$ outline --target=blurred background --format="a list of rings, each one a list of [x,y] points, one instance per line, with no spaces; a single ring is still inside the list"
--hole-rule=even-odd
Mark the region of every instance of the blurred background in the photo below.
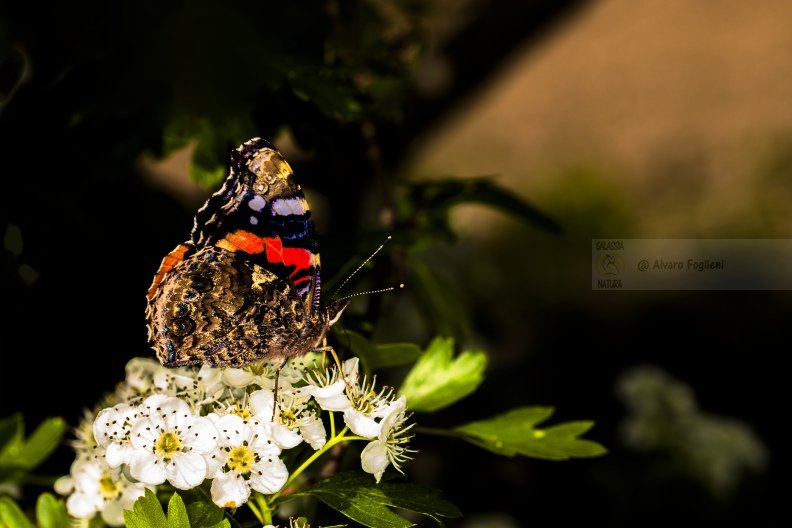
[[[611,526],[662,525],[684,519],[705,526],[760,524],[778,511],[788,459],[779,426],[791,310],[788,291],[591,291],[591,238],[792,238],[792,35],[787,28],[792,9],[788,2],[573,0],[551,2],[492,0],[253,2],[202,1],[105,6],[102,10],[71,4],[48,8],[0,3],[0,221],[2,225],[2,400],[6,415],[22,411],[30,428],[46,416],[61,415],[72,423],[120,380],[130,357],[147,356],[144,295],[163,255],[189,236],[195,211],[224,178],[229,149],[254,136],[267,137],[281,150],[302,183],[315,218],[326,276],[343,276],[391,234],[386,253],[352,281],[358,290],[407,283],[405,291],[355,300],[342,324],[377,343],[414,342],[424,347],[435,334],[454,336],[458,349],[483,349],[491,355],[487,377],[479,392],[433,417],[415,416],[418,423],[449,427],[524,405],[554,405],[556,421],[595,420],[588,436],[611,450],[604,458],[559,462],[497,457],[457,440],[420,435],[413,442],[420,451],[406,478],[441,489],[466,515],[446,524],[455,527],[514,527],[546,522],[570,525],[596,519]],[[66,447],[43,467],[51,474],[66,474],[71,458]],[[402,370],[381,373],[397,386]]]

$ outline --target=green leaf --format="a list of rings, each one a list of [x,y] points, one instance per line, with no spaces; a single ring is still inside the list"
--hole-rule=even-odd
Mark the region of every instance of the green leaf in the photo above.
[[[454,286],[430,267],[416,258],[410,258],[406,265],[410,270],[407,282],[410,292],[414,295],[425,312],[427,320],[436,334],[450,335],[460,339],[468,334],[467,323],[469,316],[465,308],[466,304],[459,297]]]
[[[217,506],[207,498],[203,498],[199,500],[191,503],[186,507],[190,526],[193,528],[209,528],[223,526],[230,527],[228,520],[224,519],[224,509]]]
[[[11,528],[34,528],[33,524],[29,520],[21,509],[14,500],[9,497],[0,497],[0,526]]]
[[[375,371],[383,368],[394,367],[412,363],[416,361],[421,356],[422,352],[417,344],[409,343],[392,343],[388,344],[375,345],[367,359],[370,368]]]
[[[170,528],[170,525],[156,496],[150,489],[146,488],[144,496],[137,499],[133,506],[133,510],[124,510],[124,516],[125,525],[129,528]]]
[[[513,215],[519,219],[536,225],[551,232],[558,233],[562,232],[561,226],[555,221],[518,196],[496,183],[493,177],[483,177],[467,179],[451,178],[420,183],[412,186],[412,198],[415,203],[419,203],[430,209],[445,209],[461,203],[478,203],[490,206],[505,213]]]
[[[190,523],[185,505],[180,496],[176,493],[174,493],[169,501],[167,515],[168,523],[174,528],[190,528]]]
[[[568,422],[544,429],[536,429],[536,425],[550,417],[555,410],[551,407],[525,407],[515,409],[489,419],[469,423],[452,429],[470,442],[490,451],[507,456],[520,455],[552,460],[566,460],[570,458],[582,458],[599,456],[608,452],[602,445],[592,441],[577,438],[593,426],[595,422],[587,421]]]
[[[70,528],[69,517],[66,508],[65,503],[49,493],[42,493],[39,497],[36,504],[36,515],[39,528]]]
[[[462,515],[456,506],[442,498],[439,491],[418,485],[382,482],[377,484],[371,475],[360,472],[343,472],[321,481],[312,487],[294,495],[313,495],[351,519],[371,528],[399,528],[414,526],[411,522],[393,513],[389,508],[400,508],[429,516],[443,527],[440,517],[455,518]]]
[[[417,360],[422,352],[417,345],[410,343],[399,343],[375,345],[370,342],[363,336],[356,332],[338,327],[331,327],[339,341],[343,343],[348,339],[351,353],[359,358],[365,371],[369,373],[374,372],[382,368],[393,367],[408,364]]]
[[[406,396],[410,410],[418,412],[431,412],[444,408],[474,392],[483,380],[484,372],[489,358],[484,351],[464,351],[454,359],[454,342],[452,338],[437,337],[429,345],[426,351],[408,374],[401,387],[400,394]]]
[[[52,418],[48,418],[37,427],[24,444],[20,453],[19,466],[27,470],[30,470],[36,467],[42,462],[60,445],[62,437],[68,429],[68,425],[66,421],[58,416]]]
[[[22,414],[18,413],[0,421],[0,481],[11,479],[17,479],[43,462],[60,444],[63,435],[69,426],[62,418],[48,418],[37,427],[27,440],[24,437],[24,422]]]

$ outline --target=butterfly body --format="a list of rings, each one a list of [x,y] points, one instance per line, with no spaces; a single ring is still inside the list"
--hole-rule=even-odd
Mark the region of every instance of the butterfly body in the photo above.
[[[224,184],[197,212],[190,240],[179,245],[164,258],[148,293],[147,320],[150,344],[163,364],[171,368],[200,362],[214,367],[247,365],[263,359],[284,360],[303,355],[320,344],[329,326],[337,320],[349,301],[323,303],[321,299],[320,259],[310,210],[289,166],[277,150],[264,140],[255,137],[232,152],[230,173]]]

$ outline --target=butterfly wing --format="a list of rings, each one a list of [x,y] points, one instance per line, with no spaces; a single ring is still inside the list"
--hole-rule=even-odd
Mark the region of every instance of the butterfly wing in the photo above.
[[[215,367],[243,366],[262,359],[280,360],[300,356],[317,346],[330,324],[326,307],[320,306],[320,265],[315,233],[307,203],[290,167],[277,150],[264,140],[255,138],[232,152],[230,173],[221,189],[212,195],[196,215],[190,240],[178,246],[164,258],[148,293],[147,318],[150,344],[163,364],[170,367],[201,363]]]
[[[319,306],[320,288],[320,266],[317,241],[309,207],[290,167],[279,152],[263,139],[254,138],[232,152],[230,173],[221,189],[214,194],[196,214],[191,238],[194,245],[199,248],[214,246],[243,255],[251,262],[292,283],[300,296],[306,309],[315,314]]]
[[[303,354],[318,344],[328,325],[326,317],[321,317],[313,324],[306,315],[302,298],[289,282],[260,266],[251,263],[236,252],[211,246],[188,255],[165,274],[149,303],[147,314],[149,318],[149,341],[163,364],[170,367],[201,363],[214,367],[240,367],[262,359],[282,360]]]

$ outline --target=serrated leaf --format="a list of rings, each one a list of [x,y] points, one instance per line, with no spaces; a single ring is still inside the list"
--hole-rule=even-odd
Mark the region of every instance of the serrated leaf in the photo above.
[[[164,512],[156,496],[150,489],[146,488],[145,495],[137,499],[133,506],[133,510],[124,510],[124,517],[125,525],[129,528],[169,528],[169,524]]]
[[[190,523],[185,505],[181,497],[176,493],[174,493],[168,503],[167,520],[171,527],[176,528],[190,528]]]
[[[69,517],[66,508],[65,503],[49,493],[42,493],[39,497],[36,504],[36,515],[39,528],[70,528]]]
[[[461,513],[456,506],[442,498],[439,491],[419,485],[383,482],[378,485],[371,475],[360,472],[344,472],[323,480],[312,487],[302,491],[295,495],[313,495],[351,519],[371,528],[399,528],[413,526],[411,522],[393,513],[389,508],[399,508],[430,516],[443,527],[440,517],[453,518],[460,517]]]
[[[211,528],[220,525],[224,520],[224,510],[216,505],[207,498],[203,498],[187,505],[187,514],[191,528]]]
[[[453,338],[436,337],[408,374],[401,386],[400,394],[406,396],[410,410],[418,412],[431,412],[444,408],[474,392],[483,380],[485,368],[489,359],[484,351],[464,351],[454,359],[454,342]]]
[[[509,456],[520,455],[552,460],[566,460],[570,458],[583,458],[603,455],[608,451],[596,442],[577,438],[593,426],[595,422],[587,421],[568,422],[544,429],[534,428],[537,424],[550,417],[555,410],[550,407],[522,407],[507,412],[489,419],[469,423],[452,429],[470,442],[495,453]]]
[[[0,497],[0,526],[11,528],[35,528],[15,501],[9,497]]]

